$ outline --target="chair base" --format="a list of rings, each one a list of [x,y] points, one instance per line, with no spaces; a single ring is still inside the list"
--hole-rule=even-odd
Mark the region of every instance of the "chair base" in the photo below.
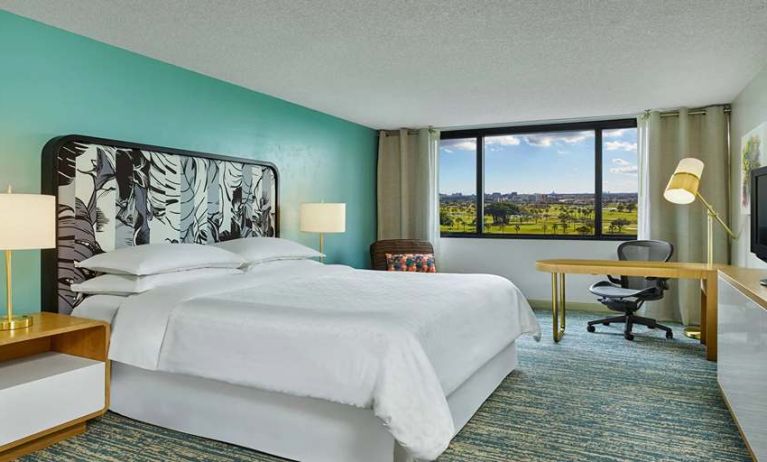
[[[634,315],[633,313],[628,313],[624,315],[612,317],[591,321],[588,322],[587,329],[590,332],[595,332],[595,324],[609,325],[612,323],[625,323],[624,336],[627,340],[633,340],[634,337],[632,331],[634,325],[636,324],[643,325],[651,329],[657,328],[663,330],[667,339],[673,339],[673,334],[672,329],[666,326],[659,324],[656,320],[649,318]]]

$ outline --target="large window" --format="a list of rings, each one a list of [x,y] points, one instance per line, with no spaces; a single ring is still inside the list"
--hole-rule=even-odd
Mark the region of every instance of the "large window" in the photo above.
[[[590,239],[625,239],[637,235],[637,136],[635,120],[614,121],[443,132],[440,144],[440,223],[443,236]]]

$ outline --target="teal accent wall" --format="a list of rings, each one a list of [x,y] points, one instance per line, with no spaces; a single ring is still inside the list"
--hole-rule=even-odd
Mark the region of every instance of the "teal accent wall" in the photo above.
[[[326,236],[326,248],[330,262],[368,267],[368,246],[375,238],[375,179],[377,136],[374,130],[212,78],[5,12],[0,10],[0,188],[12,183],[16,192],[40,192],[41,149],[49,138],[72,133],[270,161],[276,164],[280,171],[281,235],[316,247],[318,237],[298,231],[298,209],[301,201],[347,202],[347,233]],[[18,312],[40,311],[40,274],[39,251],[19,251],[14,253],[14,302]]]

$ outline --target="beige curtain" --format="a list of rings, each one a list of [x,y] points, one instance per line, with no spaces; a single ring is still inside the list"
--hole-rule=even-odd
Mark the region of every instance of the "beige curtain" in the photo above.
[[[402,129],[397,132],[381,131],[379,135],[378,169],[377,174],[378,222],[378,239],[422,239],[431,241],[436,248],[439,234],[438,155],[439,131],[432,129],[413,130]]]
[[[706,262],[706,215],[704,207],[698,200],[688,205],[674,205],[663,198],[665,187],[679,160],[685,157],[697,157],[705,163],[700,192],[724,218],[728,217],[729,171],[729,144],[727,116],[722,106],[713,106],[693,115],[685,108],[680,109],[678,116],[670,115],[663,116],[658,112],[648,112],[638,118],[638,140],[640,184],[639,189],[639,239],[663,239],[675,245],[674,261]],[[681,321],[686,325],[698,325],[700,320],[700,291],[697,280],[671,281],[671,291],[666,293],[664,300],[651,303],[644,309],[649,316],[665,320]],[[714,253],[716,262],[725,263],[729,262],[728,238],[719,225],[715,223],[714,234]]]

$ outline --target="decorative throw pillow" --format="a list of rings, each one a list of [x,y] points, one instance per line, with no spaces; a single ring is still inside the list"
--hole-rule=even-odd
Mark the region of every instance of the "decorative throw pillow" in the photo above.
[[[430,253],[424,254],[392,254],[386,253],[387,265],[387,271],[421,272],[436,273],[436,268],[434,255]]]

